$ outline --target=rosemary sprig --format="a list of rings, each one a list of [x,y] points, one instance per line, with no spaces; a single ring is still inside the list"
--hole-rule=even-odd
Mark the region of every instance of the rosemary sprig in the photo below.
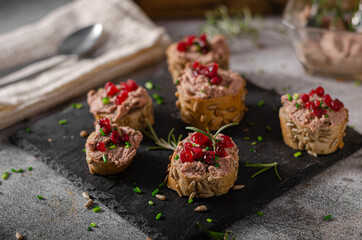
[[[280,179],[278,180],[282,180],[282,179],[279,174],[277,170],[277,162],[272,163],[264,164],[260,163],[254,164],[246,163],[245,166],[248,167],[255,167],[262,168],[262,169],[252,175],[251,178],[253,178],[258,175],[274,167],[274,169],[276,176]]]
[[[172,128],[169,133],[167,138],[167,142],[165,139],[161,138],[158,137],[152,126],[150,122],[148,122],[148,126],[149,132],[145,130],[142,131],[144,134],[153,140],[154,140],[155,144],[159,146],[148,147],[147,150],[166,149],[174,151],[176,148],[178,143],[181,139],[182,138],[182,134],[179,135],[177,139],[173,133],[175,129],[176,128]]]
[[[215,232],[211,231],[202,225],[201,223],[197,222],[197,224],[201,230],[211,238],[217,240],[235,240],[236,238],[236,236],[230,236],[231,232],[228,232],[228,231],[224,233],[219,232]]]

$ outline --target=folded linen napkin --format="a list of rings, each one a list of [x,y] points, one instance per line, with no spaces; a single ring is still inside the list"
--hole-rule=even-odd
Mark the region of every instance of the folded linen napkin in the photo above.
[[[84,93],[90,89],[116,77],[133,71],[153,62],[162,59],[164,50],[170,42],[170,38],[163,28],[155,26],[131,0],[77,0],[57,9],[36,23],[25,26],[0,36],[0,69],[4,69],[57,53],[58,44],[68,35],[78,29],[96,23],[103,24],[106,40],[94,53],[97,57],[80,59],[73,57],[62,63],[34,77],[0,88],[0,129],[4,128],[56,105],[66,100]]]

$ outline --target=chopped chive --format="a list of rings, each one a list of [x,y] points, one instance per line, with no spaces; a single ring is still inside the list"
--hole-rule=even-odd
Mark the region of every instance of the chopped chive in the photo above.
[[[83,149],[83,152],[86,152],[86,149]]]
[[[73,103],[71,106],[75,109],[79,109],[83,108],[83,105],[80,103]]]
[[[155,89],[160,91],[161,90],[163,89],[159,86],[155,86]]]
[[[290,102],[292,101],[292,98],[290,94],[288,93],[287,95]]]
[[[27,128],[26,131],[27,133],[31,133],[33,131],[29,128]]]
[[[270,132],[272,131],[272,128],[268,125],[267,127],[266,125],[266,130]]]
[[[223,86],[227,89],[230,87],[226,85],[227,86]]]
[[[92,209],[94,213],[95,212],[99,212],[101,210],[100,206],[97,206]]]
[[[261,107],[265,105],[265,101],[264,100],[261,100],[258,102],[258,106]]]
[[[328,109],[328,106],[325,106],[324,109]]]
[[[277,107],[273,107],[273,112],[277,112]]]
[[[193,201],[193,198],[192,198],[188,200],[188,202],[190,205]]]
[[[106,97],[102,99],[103,104],[107,104],[111,102],[110,101],[108,97]]]
[[[251,127],[254,127],[255,125],[255,123],[254,122],[250,122],[247,124]]]
[[[30,171],[33,169],[31,166],[30,167],[29,166],[27,170]]]
[[[251,148],[250,150],[249,148],[249,152],[255,152],[255,149]]]
[[[175,158],[175,160],[178,160],[179,159],[179,155],[176,155]]]
[[[145,84],[145,87],[150,90],[153,89],[154,86],[152,82],[151,81],[147,81]]]
[[[88,226],[87,231],[91,231],[92,230],[90,226],[89,228]]]
[[[213,222],[213,220],[209,218],[205,219],[208,220],[206,221],[210,223]]]
[[[213,166],[218,167],[219,167],[219,163],[217,163]]]
[[[96,226],[96,224],[92,222],[90,225],[91,227],[95,228]]]
[[[20,169],[16,171],[19,173],[20,173],[24,171],[23,169]]]
[[[325,114],[325,117],[328,118],[330,116],[327,114]]]
[[[130,144],[132,143],[126,142],[125,141],[126,149],[128,145],[128,148],[133,145]]]
[[[255,141],[250,144],[253,145],[253,146],[257,144],[257,142]]]
[[[244,137],[244,140],[250,140],[250,137]]]
[[[150,200],[149,202],[148,200],[148,204],[151,206],[155,205],[154,204],[154,202]]]
[[[105,155],[102,156],[104,163],[107,163],[107,159]]]
[[[40,195],[38,195],[37,197],[38,199],[42,199],[44,198]]]
[[[295,158],[297,158],[301,156],[303,154],[300,152],[300,151],[293,154]]]
[[[330,220],[332,216],[330,214],[324,217],[324,221],[326,221]]]
[[[262,136],[258,136],[257,139],[259,142],[263,141],[263,137]]]
[[[116,179],[118,177],[116,176],[108,176],[109,179]]]
[[[155,93],[152,95],[154,99],[155,99],[157,104],[159,105],[163,103],[164,102],[162,97]]]
[[[115,149],[116,145],[114,144],[110,146],[109,145],[108,149]]]
[[[159,220],[162,216],[161,212],[160,214],[159,212],[156,216],[156,220]]]
[[[202,89],[201,88],[200,92],[204,93],[204,90]]]
[[[360,86],[361,84],[361,82],[359,81],[355,81],[354,84],[356,86]]]
[[[262,69],[260,69],[258,70],[259,74],[264,74],[264,70]]]
[[[137,194],[141,193],[141,191],[139,187],[137,187],[133,189],[133,192]]]
[[[105,134],[103,130],[102,129],[101,127],[100,129],[99,129],[103,137],[104,135],[105,137]]]
[[[260,211],[258,211],[255,213],[259,216],[264,216],[264,213]]]
[[[133,181],[132,186],[137,186],[137,184],[138,183],[134,182]]]
[[[59,125],[62,125],[67,124],[67,120],[63,119],[64,120],[59,120]]]
[[[210,147],[206,147],[206,151],[210,151]]]
[[[163,182],[159,184],[158,187],[161,188],[165,186],[164,182]]]
[[[18,172],[13,168],[10,170],[15,173]]]
[[[298,100],[300,96],[298,93],[294,93],[293,95],[293,99],[296,100]]]
[[[175,85],[178,85],[180,82],[178,79],[175,83]]]
[[[300,104],[296,103],[296,108],[299,109],[299,105]]]
[[[1,178],[4,180],[6,180],[8,177],[8,172],[6,172],[2,174]]]
[[[156,196],[154,195],[158,194],[159,190],[157,187],[151,194],[152,196]]]
[[[219,157],[217,156],[215,156],[215,160],[219,160]]]

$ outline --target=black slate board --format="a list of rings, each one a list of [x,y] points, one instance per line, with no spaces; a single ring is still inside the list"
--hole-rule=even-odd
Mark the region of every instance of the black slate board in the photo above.
[[[248,83],[248,93],[246,103],[249,108],[248,112],[240,125],[226,132],[234,139],[239,148],[240,163],[239,176],[236,184],[243,184],[247,187],[237,191],[230,190],[227,195],[205,199],[196,199],[193,203],[189,204],[186,197],[180,199],[175,191],[164,188],[160,188],[160,193],[166,195],[167,201],[160,201],[150,195],[163,180],[166,167],[169,162],[168,157],[172,152],[166,150],[154,151],[147,151],[146,147],[153,146],[153,142],[145,137],[137,153],[136,159],[126,171],[118,175],[116,179],[90,174],[85,159],[85,155],[83,151],[85,140],[79,137],[79,132],[84,129],[89,132],[93,131],[93,117],[88,111],[86,100],[82,101],[84,108],[79,110],[68,107],[57,113],[41,120],[30,126],[32,133],[26,133],[24,129],[18,131],[11,139],[20,146],[33,153],[76,184],[88,189],[92,195],[155,239],[207,239],[206,235],[200,232],[195,222],[200,222],[212,230],[221,231],[247,214],[256,210],[284,192],[296,185],[303,179],[307,179],[334,163],[346,157],[359,149],[362,145],[362,136],[348,127],[345,139],[345,147],[333,154],[316,158],[305,153],[297,159],[292,156],[296,151],[286,146],[282,141],[278,115],[272,108],[280,108],[280,97],[273,92],[264,90]],[[150,90],[150,94],[155,92],[164,97],[166,103],[159,106],[154,103],[154,110],[156,121],[155,129],[159,136],[166,137],[168,132],[172,127],[176,127],[176,133],[186,135],[185,126],[180,120],[178,111],[175,105],[175,87],[172,83],[164,62],[161,67],[150,75],[135,79],[141,86],[147,81],[153,81],[156,85],[161,86],[162,90]],[[246,161],[253,163],[259,162],[263,163],[278,162],[278,169],[283,181],[278,180],[272,169],[251,180],[250,176],[259,169],[244,167]],[[201,213],[197,213],[192,210],[201,203],[207,205],[209,211]],[[134,181],[141,188],[142,194],[134,194],[132,190]],[[251,142],[256,141],[257,136],[262,136],[264,140],[251,147]],[[60,119],[67,119],[69,124],[63,125],[57,124]],[[265,105],[261,107],[257,106],[260,100],[265,100]],[[163,217],[159,220],[155,220],[157,213],[162,213]],[[148,206],[148,200],[154,200],[155,206]],[[267,124],[273,129],[270,133],[266,129]],[[207,223],[206,218],[214,219],[213,223]],[[249,122],[255,122],[254,128],[249,126]],[[249,141],[243,140],[246,136],[251,137]],[[256,152],[249,152],[250,148],[254,148]],[[52,138],[53,142],[49,143],[47,138]],[[251,130],[248,132],[242,131],[247,128]],[[123,78],[116,81],[124,80],[128,78]]]

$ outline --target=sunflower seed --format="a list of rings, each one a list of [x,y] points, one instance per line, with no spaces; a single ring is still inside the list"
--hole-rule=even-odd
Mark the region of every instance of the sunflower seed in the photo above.
[[[22,234],[18,232],[17,231],[15,235],[18,240],[22,240],[23,238]]]
[[[195,102],[193,106],[193,112],[196,112],[194,113],[198,112],[199,108],[199,103],[197,102]]]
[[[202,124],[205,120],[205,116],[206,115],[202,114],[200,116],[200,121]]]
[[[292,127],[295,125],[292,123],[288,123],[290,122],[286,123],[287,126]]]
[[[201,205],[197,207],[194,209],[194,211],[199,212],[207,211],[207,207],[205,205]]]
[[[328,139],[324,137],[320,137],[318,140],[323,143],[329,142],[328,141]]]
[[[166,175],[164,179],[164,184],[166,184],[168,180],[168,176],[170,175]]]
[[[309,150],[308,149],[307,153],[314,156],[315,157],[317,157],[317,154],[316,153]]]
[[[197,190],[199,191],[203,190],[203,187],[202,186],[198,181],[197,183],[196,187],[197,185]]]
[[[291,129],[293,133],[300,133],[301,131],[300,130],[296,128],[293,128]]]
[[[304,148],[304,145],[302,141],[299,141],[298,145],[298,149],[301,150],[305,149]]]
[[[181,109],[181,104],[179,100],[177,100],[176,103],[177,108],[180,109]]]
[[[178,184],[176,184],[176,190],[179,196],[182,197],[182,193]]]
[[[175,168],[173,168],[172,173],[173,173],[173,177],[177,180],[179,179],[178,172],[177,174],[177,169]]]
[[[193,199],[196,195],[196,192],[194,191],[190,194],[189,199]]]
[[[90,195],[86,192],[83,192],[82,195],[84,198],[89,199],[90,199]]]
[[[155,197],[158,199],[163,201],[163,199],[164,201],[166,197],[165,196],[160,194],[156,194]]]
[[[214,110],[218,108],[217,105],[218,104],[212,104],[206,107],[208,108],[206,109],[210,110]]]
[[[219,116],[220,114],[220,110],[219,109],[215,109],[214,114],[215,116]]]
[[[196,183],[197,182],[193,181],[189,184],[188,189],[191,191],[195,190],[196,184]]]
[[[245,187],[245,185],[234,185],[233,188],[233,190],[237,190],[241,189]]]
[[[332,148],[337,144],[338,140],[336,137],[332,142],[329,147]]]
[[[93,205],[93,201],[94,200],[90,199],[84,204],[84,207],[88,208],[89,207]]]
[[[236,111],[236,107],[230,107],[226,110],[229,112],[235,112]]]

